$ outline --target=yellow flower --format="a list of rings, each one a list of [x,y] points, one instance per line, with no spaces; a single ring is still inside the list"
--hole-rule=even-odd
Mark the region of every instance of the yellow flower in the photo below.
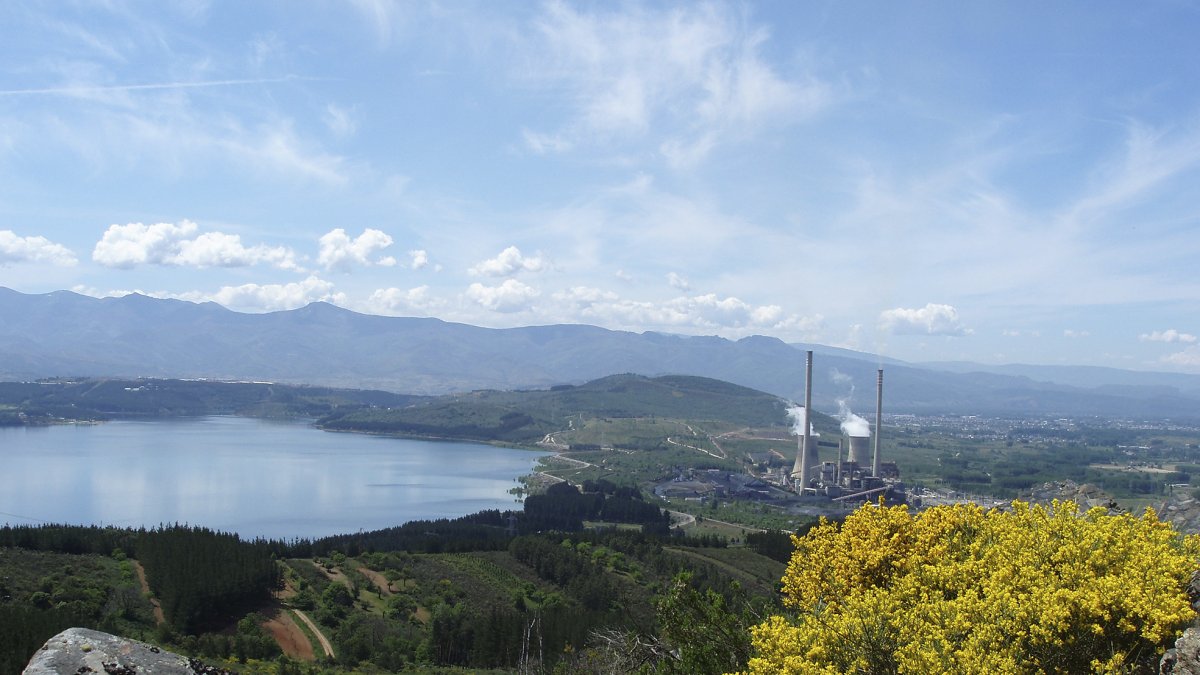
[[[1075,502],[1056,502],[1050,507],[1014,502],[1008,511],[964,505],[934,507],[914,516],[901,506],[865,505],[838,526],[825,521],[794,542],[796,548],[782,581],[785,603],[797,612],[793,618],[774,616],[752,630],[757,655],[748,665],[747,673],[1040,673],[1117,672],[1137,658],[1161,653],[1194,617],[1185,590],[1191,573],[1200,566],[1200,538],[1181,536],[1149,510],[1140,518],[1095,507],[1082,514]]]

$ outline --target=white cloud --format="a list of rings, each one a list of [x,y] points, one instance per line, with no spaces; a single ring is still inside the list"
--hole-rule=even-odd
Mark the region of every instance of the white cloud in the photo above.
[[[1154,331],[1150,333],[1139,335],[1140,341],[1146,341],[1170,343],[1181,343],[1192,344],[1197,342],[1197,336],[1187,333],[1180,332],[1174,329],[1170,329],[1163,331]]]
[[[347,138],[354,135],[357,129],[357,122],[354,116],[354,110],[344,108],[330,102],[326,107],[323,119],[326,125],[335,136],[339,138]]]
[[[568,151],[573,147],[572,143],[561,135],[539,133],[524,129],[522,134],[525,146],[535,153],[541,155],[562,153]]]
[[[393,244],[393,238],[379,230],[368,228],[356,238],[349,237],[343,228],[337,228],[320,237],[320,248],[317,262],[328,270],[348,271],[355,266],[392,266],[396,264],[395,258],[389,256],[380,257],[375,254]]]
[[[342,293],[335,293],[333,283],[312,276],[302,281],[284,284],[268,284],[262,285],[250,283],[238,286],[226,286],[212,294],[194,293],[184,294],[178,297],[195,301],[214,301],[229,308],[256,311],[273,311],[299,308],[313,302],[324,301],[336,304],[345,304],[346,296]]]
[[[1200,346],[1191,346],[1181,351],[1166,356],[1161,359],[1164,363],[1180,366],[1191,367],[1200,367]]]
[[[553,294],[552,298],[556,301],[579,307],[587,307],[599,303],[611,303],[619,300],[619,294],[592,287],[576,286],[563,291]]]
[[[1065,329],[1063,332],[1064,337],[1071,339],[1085,338],[1090,336],[1090,332],[1086,330],[1081,330]]]
[[[72,266],[77,264],[77,259],[74,253],[61,244],[54,243],[42,236],[19,236],[10,230],[0,230],[0,265],[11,263],[34,262],[44,262],[60,266]]]
[[[516,246],[509,246],[494,258],[482,261],[468,270],[469,274],[476,276],[505,277],[524,271],[531,272],[540,272],[548,268],[548,265],[540,253],[532,256],[524,256]]]
[[[879,321],[881,329],[896,334],[921,334],[959,336],[972,334],[972,330],[963,326],[959,318],[957,309],[950,305],[929,303],[924,308],[897,308],[883,311],[880,315]]]
[[[614,11],[602,4],[593,12],[560,2],[550,2],[537,20],[526,47],[528,56],[521,75],[563,90],[572,108],[573,120],[555,134],[523,130],[525,144],[536,153],[561,152],[581,145],[607,142],[614,138],[634,139],[658,131],[668,138],[660,147],[673,164],[694,164],[722,141],[752,134],[769,121],[789,122],[808,116],[828,106],[833,98],[831,87],[811,77],[784,77],[759,55],[769,36],[765,29],[746,25],[745,15],[715,4],[681,4],[660,11],[640,6],[633,11]]]
[[[675,330],[688,328],[737,334],[766,330],[778,332],[797,332],[808,333],[819,328],[823,323],[823,317],[801,317],[786,314],[781,307],[774,305],[756,306],[734,297],[723,297],[713,294],[679,297],[663,302],[655,302],[624,299],[614,292],[583,286],[578,286],[551,295],[562,313],[573,320],[592,322],[611,327],[634,329],[658,328]]]
[[[690,282],[685,278],[674,272],[669,272],[667,275],[667,281],[669,286],[685,292],[691,290]]]
[[[135,293],[155,298],[184,300],[191,302],[215,302],[228,308],[243,311],[275,311],[299,308],[314,302],[323,301],[345,306],[347,298],[344,293],[335,292],[333,283],[312,276],[302,281],[284,284],[258,284],[250,283],[237,286],[225,286],[214,292],[196,291],[176,292],[133,290],[117,290],[101,291],[92,287],[77,285],[72,288],[74,292],[95,297],[121,297]]]
[[[411,260],[410,265],[411,269],[418,270],[425,268],[429,262],[428,253],[424,250],[409,250],[409,255]]]
[[[441,299],[432,296],[429,286],[423,285],[411,289],[389,288],[375,290],[369,298],[367,305],[372,312],[377,312],[386,314],[412,312],[426,313],[431,310],[441,307],[445,304]]]
[[[466,291],[466,297],[487,309],[498,312],[511,313],[529,309],[534,298],[540,294],[538,290],[514,279],[507,279],[498,286],[487,286],[480,283],[472,283]]]
[[[91,259],[104,266],[126,269],[145,264],[196,267],[241,267],[268,264],[281,269],[298,270],[294,252],[287,248],[262,245],[247,247],[242,244],[240,236],[216,232],[206,232],[194,237],[199,227],[193,222],[184,220],[177,224],[172,223],[111,225],[94,248]]]

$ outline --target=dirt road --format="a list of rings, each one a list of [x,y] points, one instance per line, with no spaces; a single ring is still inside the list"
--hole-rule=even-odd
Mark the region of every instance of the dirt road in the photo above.
[[[302,610],[296,609],[290,610],[305,623],[317,638],[326,656],[334,658],[334,651],[331,644],[318,627]]]
[[[165,623],[165,617],[159,601],[151,595],[151,592],[143,566],[136,560],[131,560],[136,573],[139,580],[142,591],[148,598],[153,608],[153,615],[157,626]]]

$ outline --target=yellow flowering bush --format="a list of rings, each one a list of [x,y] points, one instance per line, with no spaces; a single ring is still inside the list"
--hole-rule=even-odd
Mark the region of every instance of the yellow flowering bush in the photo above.
[[[1094,508],[1081,515],[1075,502],[1056,502],[1050,507],[1014,502],[1011,511],[986,510],[974,505],[939,506],[911,516],[905,506],[866,505],[847,518],[842,526],[824,522],[793,542],[796,548],[782,581],[785,603],[796,610],[795,618],[773,616],[751,630],[756,655],[748,663],[748,673],[1068,673],[1121,671],[1156,658],[1195,617],[1185,590],[1191,575],[1200,565],[1200,538],[1181,536],[1148,509],[1141,518]]]

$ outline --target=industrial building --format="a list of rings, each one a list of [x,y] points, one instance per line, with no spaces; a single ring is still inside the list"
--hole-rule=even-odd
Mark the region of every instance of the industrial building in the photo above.
[[[806,372],[804,412],[799,424],[796,459],[790,477],[791,487],[799,496],[843,502],[870,501],[883,495],[888,502],[904,502],[904,490],[895,462],[882,462],[880,441],[882,421],[883,369],[878,369],[873,451],[867,466],[867,455],[872,446],[872,438],[861,434],[870,432],[863,420],[863,430],[855,430],[857,435],[846,434],[845,440],[834,444],[822,442],[814,431],[809,416],[812,399],[813,352],[809,350],[806,356]],[[838,448],[837,462],[819,461],[818,445]]]

